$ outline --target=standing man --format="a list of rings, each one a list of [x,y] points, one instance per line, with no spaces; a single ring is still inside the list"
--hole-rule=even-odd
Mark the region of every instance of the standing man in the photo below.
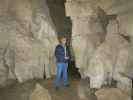
[[[56,78],[54,82],[55,89],[58,89],[60,86],[60,82],[62,77],[61,76],[63,72],[64,87],[65,85],[66,87],[69,86],[68,79],[68,71],[67,73],[68,65],[68,58],[69,60],[68,53],[66,47],[67,38],[63,36],[61,37],[59,37],[59,43],[56,47],[55,52],[56,62],[57,68],[56,72],[57,70],[56,74]]]

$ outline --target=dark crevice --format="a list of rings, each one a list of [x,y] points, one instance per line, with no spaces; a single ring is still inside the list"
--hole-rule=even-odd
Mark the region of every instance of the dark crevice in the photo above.
[[[50,12],[51,17],[53,21],[53,22],[55,25],[57,31],[57,35],[58,37],[61,36],[66,36],[68,41],[67,42],[67,46],[69,53],[71,59],[72,54],[70,49],[72,48],[71,44],[72,32],[72,22],[69,16],[68,18],[65,13],[65,0],[47,0],[47,2]],[[73,60],[69,60],[68,67],[68,72],[70,77],[73,78],[80,78],[80,72],[79,74],[78,70],[75,65],[75,61]]]
[[[126,36],[122,34],[120,34],[122,37],[130,43],[131,41],[130,36]]]

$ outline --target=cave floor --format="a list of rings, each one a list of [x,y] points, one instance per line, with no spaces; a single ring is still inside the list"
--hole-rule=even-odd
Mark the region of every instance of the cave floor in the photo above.
[[[33,90],[34,90],[36,82],[37,83],[39,83],[44,87],[49,90],[50,93],[52,97],[52,100],[79,100],[78,95],[77,97],[76,82],[78,80],[74,80],[70,81],[70,85],[71,83],[70,87],[64,87],[62,86],[59,90],[55,90],[53,87],[53,79],[49,80],[31,80],[24,83],[23,84],[17,83],[14,84],[0,89],[0,100],[29,100],[29,97]]]
[[[66,87],[62,86],[61,87],[59,90],[55,90],[53,86],[53,79],[48,79],[50,80],[31,80],[23,83],[19,83],[15,82],[15,83],[4,88],[0,88],[0,100],[29,100],[30,95],[32,94],[35,89],[36,84],[38,83],[45,88],[48,89],[50,94],[52,98],[52,100],[80,100],[77,93],[78,93],[77,87],[79,80],[80,79],[71,79],[70,82],[70,87]],[[97,100],[93,98],[93,95],[89,95],[88,99],[86,100]],[[118,97],[114,99],[115,98],[109,99],[110,100],[118,100],[119,96]],[[129,100],[127,99],[121,99],[124,100]],[[106,100],[108,99],[104,99],[102,100]],[[109,89],[108,87],[107,89]],[[106,95],[105,97],[107,97]],[[120,98],[119,100],[121,100]]]

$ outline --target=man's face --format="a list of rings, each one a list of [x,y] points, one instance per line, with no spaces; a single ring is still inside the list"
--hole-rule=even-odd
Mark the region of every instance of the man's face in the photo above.
[[[66,43],[66,38],[62,38],[61,41],[61,43],[65,45]]]

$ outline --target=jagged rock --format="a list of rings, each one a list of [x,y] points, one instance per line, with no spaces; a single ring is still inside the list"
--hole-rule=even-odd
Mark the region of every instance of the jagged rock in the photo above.
[[[117,2],[113,0],[109,1],[83,0],[78,0],[70,1],[72,0],[67,0],[66,5],[66,15],[71,17],[72,23],[73,23],[72,32],[72,43],[74,50],[76,65],[79,69],[82,78],[89,77],[90,77],[90,87],[93,88],[100,88],[104,84],[111,84],[112,79],[114,79],[118,82],[116,86],[128,92],[131,92],[131,81],[132,80],[127,77],[125,77],[120,74],[121,72],[125,72],[128,68],[132,66],[131,60],[132,60],[133,53],[131,51],[132,34],[129,35],[127,32],[132,33],[131,32],[131,31],[132,22],[130,18],[131,17],[126,17],[126,13],[127,9],[125,10],[124,3],[125,2],[120,0],[123,5],[118,6],[113,9],[113,4],[117,4]],[[124,26],[122,18],[125,18],[124,22],[127,25],[129,21],[131,26],[129,27],[123,28],[121,27]],[[107,14],[107,13],[111,14],[115,14],[115,15],[114,19],[110,19],[110,18]],[[117,12],[119,13],[111,13],[111,11],[119,11]],[[127,15],[128,16],[132,16],[131,11],[128,12],[131,13]],[[127,3],[129,4],[131,8],[132,4],[130,5],[131,1]],[[130,31],[125,31],[129,28],[130,28]],[[120,11],[126,12],[124,13],[119,12]],[[129,19],[128,21],[125,20],[126,18]],[[129,72],[133,72],[131,69]],[[124,9],[120,9],[121,7],[124,8]],[[106,3],[101,3],[104,1]],[[95,5],[93,6],[88,6],[90,5]],[[108,8],[108,7],[112,7],[112,8]],[[80,7],[78,6],[81,5]],[[102,18],[101,16],[102,13]],[[121,25],[122,22],[122,26]]]
[[[78,82],[77,87],[77,89],[78,95],[81,100],[87,100],[88,99],[89,91],[90,93],[89,88],[89,79],[82,79]]]
[[[0,88],[2,85],[2,87],[7,85],[8,75],[8,69],[4,66],[2,60],[0,63],[0,72],[1,70],[0,76],[0,80],[1,78],[0,83]]]
[[[129,64],[125,70],[124,72],[123,70],[122,74],[121,72],[122,76],[126,77],[130,79],[133,79],[133,66],[132,68],[133,62],[132,63],[133,59],[133,56],[131,55],[129,57]],[[133,48],[133,46],[132,43],[129,51],[129,55],[130,54],[132,54]]]
[[[55,70],[54,53],[54,49],[57,43],[56,34],[56,30],[51,19],[49,12],[49,10],[45,1],[46,0],[35,1],[31,2],[27,0],[23,1],[20,0],[15,2],[16,3],[14,12],[17,14],[17,18],[19,19],[19,26],[17,27],[18,29],[19,34],[16,35],[16,56],[15,73],[19,81],[22,82],[31,79],[35,78],[39,78],[43,79],[45,74],[46,78],[49,78],[55,74]],[[27,6],[29,7],[24,7]]]
[[[103,88],[105,89],[101,89],[99,90],[95,93],[98,99],[96,100],[131,100],[130,96],[125,92],[119,89],[115,88]]]
[[[27,37],[23,37],[20,35],[18,36],[17,34],[16,43],[16,55],[15,59],[16,57],[15,68],[15,72],[16,76],[19,81],[19,82],[23,82],[27,80],[35,78],[39,78],[43,79],[44,71],[44,59],[45,55],[44,46],[43,48],[40,42],[38,44],[35,40],[31,40]]]
[[[73,20],[73,25],[72,30],[73,34],[72,35],[72,44],[74,51],[76,63],[77,68],[78,67],[82,77],[83,78],[87,76],[86,74],[89,73],[85,70],[88,68],[89,60],[91,57],[96,48],[104,41],[105,37],[105,31],[103,27],[102,26],[102,25],[99,20],[101,19],[98,17],[97,16],[99,15],[93,15],[93,12],[92,15],[88,16],[89,17],[84,17],[84,16],[80,18],[78,18],[75,14],[75,17],[73,13],[74,18],[73,16],[72,18]],[[83,45],[78,45],[81,44]]]
[[[39,78],[43,79],[45,75],[47,79],[48,78],[52,77],[51,76],[55,74],[55,68],[54,50],[57,43],[56,30],[50,15],[49,10],[49,9],[45,0],[37,0],[39,1],[33,0],[15,0],[9,1],[11,0],[9,0],[2,1],[1,6],[0,15],[0,48],[4,48],[5,49],[4,60],[5,60],[4,64],[6,64],[8,71],[7,70],[8,75],[8,79],[16,79],[20,82],[23,82],[30,79]]]
[[[15,50],[12,48],[8,47],[7,49],[6,47],[6,51],[4,56],[5,62],[7,66],[9,69],[9,74],[8,79],[16,79],[15,72],[14,73],[15,69]]]
[[[2,73],[1,76],[2,74],[5,78],[4,81],[5,79],[5,83],[3,83],[4,86],[8,85],[8,80],[11,79],[16,79],[14,71],[15,63],[15,40],[16,28],[15,30],[16,26],[16,22],[12,16],[10,18],[8,15],[4,16],[4,15],[0,17],[0,47],[2,51],[0,55],[1,55],[2,59],[0,60],[1,62],[1,66],[2,68],[0,72]],[[2,76],[0,79],[1,80],[3,80]],[[5,3],[7,3],[6,1]]]
[[[81,100],[97,100],[97,98],[95,94],[96,89],[91,89],[89,85],[90,82],[88,81],[90,81],[89,78],[84,78],[86,79],[82,79],[78,82],[77,83],[77,89],[78,95],[80,99]]]
[[[124,39],[123,40],[121,36],[117,35],[113,35],[113,37],[110,36],[111,39],[113,39],[113,42],[109,40],[109,37],[106,43],[106,41],[98,47],[98,48],[95,52],[90,61],[90,65],[88,70],[89,74],[87,75],[90,75],[90,83],[91,87],[97,88],[95,87],[99,88],[103,85],[101,84],[107,83],[104,81],[108,80],[108,81],[110,80],[109,84],[114,77],[118,82],[118,79],[120,79],[120,76],[117,80],[116,78],[120,71],[124,71],[128,65],[128,60],[129,60],[128,58],[130,54],[129,53],[129,45]],[[125,58],[122,58],[123,57]],[[123,59],[125,60],[122,60]]]
[[[1,52],[0,55],[1,56],[0,60],[1,64],[0,62],[1,66],[1,72],[0,70],[1,76],[0,74],[1,78],[0,77],[1,82],[2,82],[3,79],[3,83],[1,83],[2,84],[0,85],[6,86],[8,81],[8,79],[15,79],[14,75],[15,74],[11,72],[14,70],[15,57],[14,59],[15,56],[14,53],[15,48],[12,47],[14,47],[15,39],[15,34],[16,28],[15,30],[16,25],[16,21],[12,18],[14,17],[5,16],[6,14],[2,16],[0,18],[0,49],[1,47],[0,52]],[[7,3],[6,1],[3,5]],[[6,9],[5,12],[6,13]]]
[[[131,56],[130,52],[130,45],[127,40],[124,39],[120,34],[111,31],[113,33],[108,33],[106,37],[106,39],[97,49],[93,55],[90,61],[90,65],[88,70],[90,78],[90,86],[94,88],[100,88],[103,84],[107,84],[107,83],[111,84],[112,79],[114,79],[118,82],[116,86],[128,92],[129,93],[131,93],[131,80],[127,78],[120,75],[120,72],[124,72],[129,65],[129,56]],[[114,27],[115,27],[115,23],[113,26]],[[110,27],[112,28],[112,26]]]
[[[39,84],[37,83],[34,90],[33,91],[30,96],[29,100],[52,100],[51,96],[48,90],[43,87]]]
[[[0,86],[6,86],[8,77],[8,68],[5,64],[4,53],[5,55],[5,49],[1,48],[0,49]]]

